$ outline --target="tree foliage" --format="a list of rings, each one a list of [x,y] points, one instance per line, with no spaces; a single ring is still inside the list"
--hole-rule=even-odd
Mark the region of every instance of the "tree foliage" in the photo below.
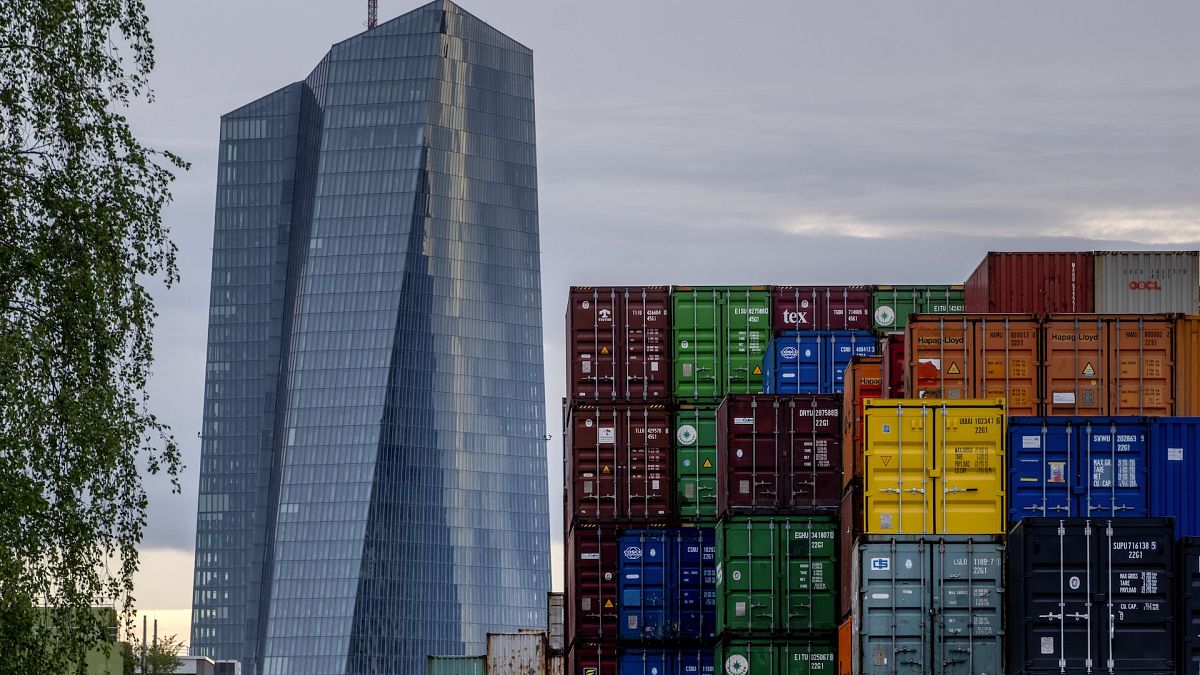
[[[181,158],[142,145],[124,116],[131,103],[151,97],[146,81],[154,64],[153,46],[142,0],[0,0],[0,259],[0,654],[0,673],[60,672],[64,664],[74,663],[105,634],[90,606],[114,601],[128,611],[147,504],[141,473],[166,471],[178,490],[179,452],[170,432],[149,410],[146,387],[152,361],[152,332],[156,312],[145,284],[156,279],[169,285],[177,280],[176,252],[161,218],[175,170],[187,168]]]
[[[140,669],[145,658],[145,675],[163,675],[174,674],[182,664],[182,660],[178,656],[184,649],[184,642],[173,634],[164,637],[160,637],[146,645],[135,639],[130,644],[130,650],[136,668]]]

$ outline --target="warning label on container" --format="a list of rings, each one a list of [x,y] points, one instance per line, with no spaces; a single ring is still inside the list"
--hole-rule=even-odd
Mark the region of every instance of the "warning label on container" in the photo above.
[[[1167,457],[1168,461],[1183,461],[1183,448],[1167,448]]]
[[[761,367],[757,366],[755,366],[754,371],[753,369],[752,374],[757,375],[761,375],[762,373]]]
[[[713,466],[711,460],[707,459],[705,459],[702,465],[703,468],[712,468]]]
[[[1091,377],[1095,376],[1095,370],[1092,364],[1089,361],[1085,366],[1082,372],[1083,376]]]
[[[602,467],[601,474],[609,474],[611,473],[610,466],[606,465]]]
[[[957,363],[952,361],[946,373],[957,375],[961,372]]]
[[[606,347],[608,346],[605,346],[601,348],[600,353],[602,355],[607,355],[610,353],[608,348]]]

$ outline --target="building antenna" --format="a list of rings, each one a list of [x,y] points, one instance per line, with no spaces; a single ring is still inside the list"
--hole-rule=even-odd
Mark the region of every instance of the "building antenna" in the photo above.
[[[376,28],[377,23],[377,0],[368,0],[368,9],[367,28],[368,30]]]

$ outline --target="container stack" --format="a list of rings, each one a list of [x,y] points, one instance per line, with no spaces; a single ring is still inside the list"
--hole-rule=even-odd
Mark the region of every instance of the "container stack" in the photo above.
[[[990,253],[964,286],[797,286],[573,288],[568,312],[569,400],[565,401],[567,544],[567,642],[571,675],[808,675],[812,673],[944,674],[1200,673],[1200,380],[1200,272],[1197,252]]]

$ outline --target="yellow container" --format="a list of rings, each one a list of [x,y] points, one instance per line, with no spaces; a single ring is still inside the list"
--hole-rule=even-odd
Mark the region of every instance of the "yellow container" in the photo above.
[[[864,402],[864,532],[868,534],[1004,534],[1006,511],[1006,421],[1005,400],[1001,399],[869,399]]]

